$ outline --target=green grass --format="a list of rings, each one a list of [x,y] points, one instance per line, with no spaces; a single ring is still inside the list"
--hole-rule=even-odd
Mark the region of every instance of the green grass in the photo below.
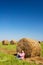
[[[16,49],[16,45],[5,45],[7,46],[3,45],[0,45],[0,48],[3,48],[8,50],[12,50]]]
[[[31,63],[24,61],[20,60],[12,55],[7,54],[0,52],[0,65],[42,65],[40,64],[36,64],[35,62]],[[4,48],[10,50],[16,50],[16,45],[9,45],[11,44],[7,45],[2,45],[2,43],[0,43],[0,48]],[[42,47],[41,56],[43,56],[43,43],[41,43],[41,49]]]
[[[3,48],[9,50],[14,50],[15,49],[16,51],[16,44],[14,45],[9,45],[11,44],[6,45],[2,45],[1,41],[0,43],[0,48]]]
[[[43,42],[39,43],[41,44],[41,55],[43,58]]]
[[[28,62],[21,60],[20,60],[15,57],[11,55],[5,54],[0,52],[0,65],[37,65],[33,62],[32,64]]]

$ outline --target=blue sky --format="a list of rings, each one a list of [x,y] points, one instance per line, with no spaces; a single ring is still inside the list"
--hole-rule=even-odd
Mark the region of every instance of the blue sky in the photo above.
[[[0,0],[0,40],[6,39],[9,40],[13,39],[18,40],[24,37],[29,38],[35,39],[38,40],[43,40],[43,0]]]

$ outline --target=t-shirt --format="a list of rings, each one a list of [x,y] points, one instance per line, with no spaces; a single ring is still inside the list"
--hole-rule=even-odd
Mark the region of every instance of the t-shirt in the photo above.
[[[21,53],[19,54],[21,59],[24,59],[25,53]]]

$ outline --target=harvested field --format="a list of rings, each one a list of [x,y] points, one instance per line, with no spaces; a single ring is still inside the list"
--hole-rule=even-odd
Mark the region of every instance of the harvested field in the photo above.
[[[41,45],[41,56],[39,57],[35,57],[27,58],[23,60],[20,60],[16,58],[15,57],[13,54],[17,53],[15,52],[17,47],[16,45],[9,45],[11,44],[6,45],[2,45],[1,41],[0,43],[0,65],[43,65],[43,43],[39,44]],[[13,58],[10,57],[12,57],[13,55]],[[12,64],[11,62],[12,60]],[[5,54],[5,55],[4,56],[4,54]],[[7,54],[7,55],[6,56],[6,54]],[[9,54],[9,55],[8,56],[8,54]],[[10,56],[10,55],[11,55],[12,56]],[[5,59],[5,60],[4,61],[4,59]]]

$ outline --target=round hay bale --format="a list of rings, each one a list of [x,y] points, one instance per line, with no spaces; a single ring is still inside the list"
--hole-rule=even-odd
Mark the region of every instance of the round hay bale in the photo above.
[[[39,43],[37,43],[39,42],[31,39],[24,38],[22,39],[19,41],[18,40],[17,48],[17,52],[21,52],[23,49],[25,53],[26,58],[27,57],[29,57],[40,56],[41,48]]]
[[[41,41],[38,41],[38,43],[41,43]]]
[[[8,45],[9,44],[8,40],[3,40],[2,43],[4,45]]]
[[[15,40],[11,40],[10,43],[12,45],[16,44],[16,41]]]

